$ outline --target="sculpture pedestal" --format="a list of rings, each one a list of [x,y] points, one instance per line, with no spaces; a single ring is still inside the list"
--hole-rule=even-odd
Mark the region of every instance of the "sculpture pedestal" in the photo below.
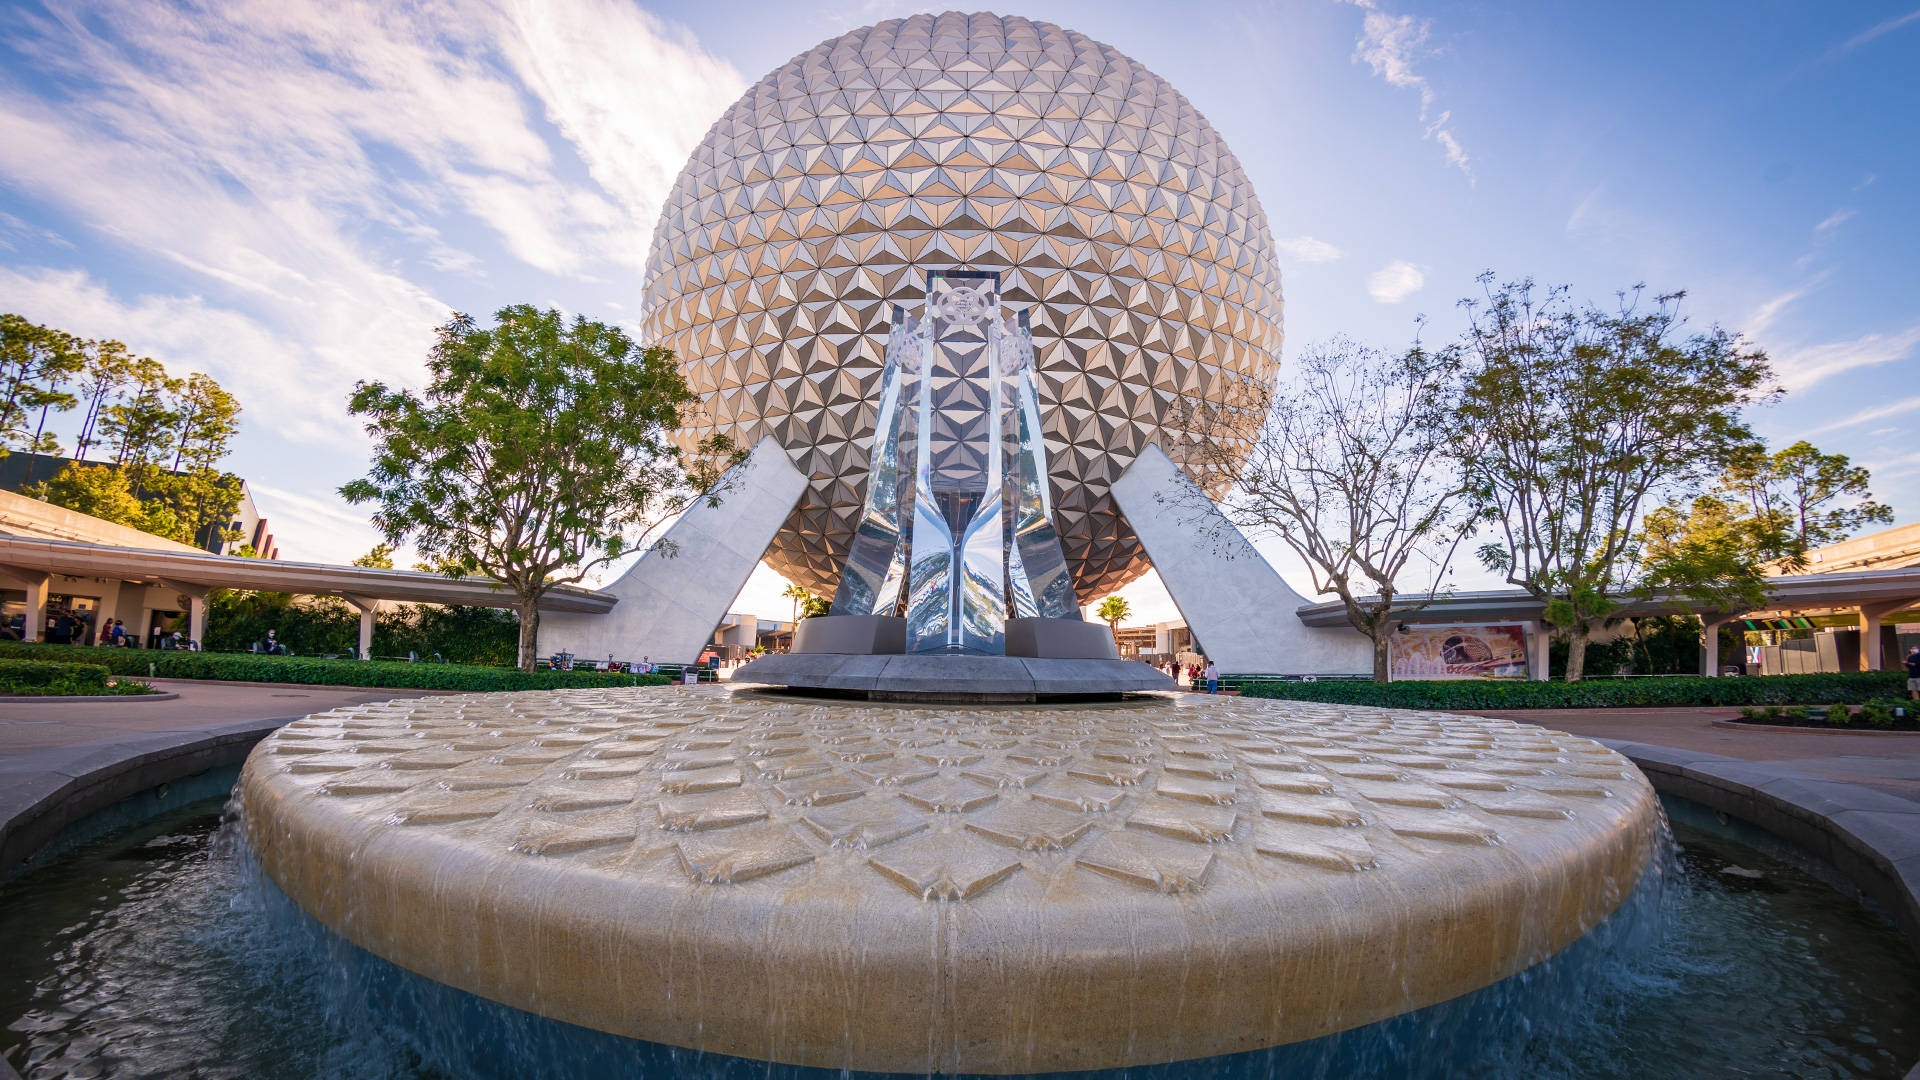
[[[730,682],[880,701],[962,704],[1011,704],[1066,700],[1117,699],[1127,694],[1178,689],[1167,675],[1139,662],[1114,659],[1071,659],[955,654],[858,655],[789,653],[766,656],[736,670]]]

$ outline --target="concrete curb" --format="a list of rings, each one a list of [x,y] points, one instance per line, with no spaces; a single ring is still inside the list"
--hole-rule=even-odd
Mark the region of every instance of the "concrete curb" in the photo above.
[[[156,694],[130,695],[0,696],[0,704],[34,704],[45,703],[64,704],[81,703],[156,702],[178,699],[179,693],[164,691]]]
[[[125,799],[207,770],[240,764],[257,742],[279,727],[302,715],[244,720],[207,727],[180,727],[135,737],[86,743],[23,754],[0,763],[0,880],[5,880],[55,840],[66,827]]]
[[[1712,726],[1730,729],[1750,731],[1766,731],[1813,735],[1859,735],[1920,737],[1920,731],[1903,731],[1867,728],[1820,728],[1796,726],[1762,724],[1729,720],[1711,720]]]
[[[1827,862],[1890,915],[1920,954],[1920,804],[1855,784],[1811,776],[1764,762],[1751,762],[1713,754],[1620,740],[1597,740],[1634,761],[1659,791],[1685,798],[1758,827]]]

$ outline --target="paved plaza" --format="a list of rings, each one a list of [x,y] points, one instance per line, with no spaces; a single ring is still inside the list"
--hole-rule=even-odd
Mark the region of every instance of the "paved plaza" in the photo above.
[[[150,701],[124,699],[101,702],[0,702],[0,765],[39,751],[201,728],[216,728],[251,720],[292,719],[339,706],[440,693],[427,690],[227,683],[160,679],[151,681],[156,688],[179,695],[172,700]]]
[[[1738,716],[1737,708],[1688,708],[1509,710],[1484,713],[1534,723],[1588,737],[1650,744],[1771,764],[1822,778],[1851,782],[1920,803],[1920,735],[1798,732],[1764,728],[1732,728],[1714,723]],[[221,727],[243,721],[294,718],[338,706],[442,693],[425,690],[195,682],[190,680],[155,680],[154,686],[180,695],[166,702],[115,701],[104,703],[0,703],[0,764],[39,751],[159,733]]]

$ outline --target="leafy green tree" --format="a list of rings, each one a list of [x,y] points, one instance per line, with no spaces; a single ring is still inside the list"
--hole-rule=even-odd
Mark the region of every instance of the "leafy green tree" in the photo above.
[[[459,313],[441,327],[428,359],[429,384],[422,393],[362,381],[350,397],[350,411],[364,418],[375,445],[370,474],[339,489],[348,502],[377,504],[371,520],[391,544],[413,539],[425,559],[459,573],[483,572],[513,592],[520,618],[518,666],[532,671],[538,650],[539,601],[547,592],[629,552],[659,523],[700,495],[717,504],[716,482],[724,465],[741,457],[724,438],[711,440],[697,454],[683,455],[669,439],[694,401],[668,349],[638,346],[617,328],[579,316],[569,322],[557,311],[518,305],[499,310],[490,329]]]
[[[152,477],[148,482],[148,501],[171,512],[176,522],[177,538],[182,542],[204,545],[237,539],[240,532],[231,525],[242,494],[242,481],[237,475],[197,465],[177,473],[152,470]]]
[[[69,334],[33,323],[18,314],[0,313],[0,439],[8,447],[37,453],[58,450],[44,429],[49,411],[66,411],[77,405],[77,399],[64,388],[83,368],[84,360],[79,343]]]
[[[814,597],[810,590],[796,583],[789,583],[782,591],[781,596],[789,599],[793,602],[792,617],[793,621],[797,623],[800,618],[801,605],[812,601]]]
[[[1778,560],[1796,568],[1804,562],[1804,549],[1792,532],[1784,515],[1773,512],[1755,513],[1740,502],[1712,492],[1696,496],[1690,504],[1669,503],[1648,512],[1639,541],[1644,587],[1647,592],[1686,596],[1717,612],[1749,611],[1764,605],[1766,594],[1765,566]]]
[[[145,531],[151,531],[147,505],[134,495],[124,473],[115,467],[104,465],[85,465],[75,462],[69,464],[53,477],[38,484],[22,486],[22,494],[101,519]]]
[[[828,615],[831,611],[831,601],[823,597],[809,595],[802,603],[798,618],[802,619]]]
[[[1491,273],[1481,275],[1485,302],[1464,301],[1469,327],[1447,355],[1460,381],[1460,400],[1449,421],[1462,446],[1474,447],[1458,461],[1474,507],[1494,538],[1479,548],[1481,562],[1543,602],[1545,617],[1568,642],[1567,680],[1582,678],[1587,637],[1631,595],[1647,591],[1642,537],[1643,513],[1664,503],[1687,500],[1757,443],[1741,416],[1742,408],[1766,398],[1770,368],[1765,356],[1720,328],[1686,335],[1678,292],[1643,305],[1639,288],[1623,294],[1614,310],[1575,305],[1564,287],[1537,294],[1531,279],[1495,287]],[[1684,590],[1700,585],[1705,602],[1718,590],[1688,575],[1674,576]]]
[[[364,554],[352,560],[351,566],[394,570],[393,555],[396,549],[392,544],[381,543],[376,545]]]
[[[163,365],[149,358],[139,358],[130,367],[126,387],[130,392],[107,408],[99,426],[104,439],[115,446],[115,464],[126,470],[136,496],[144,496],[155,483],[160,472],[159,463],[172,444],[172,436],[178,417],[170,403],[180,391],[181,381],[168,375]]]
[[[1845,454],[1824,454],[1804,439],[1771,455],[1757,448],[1736,458],[1721,485],[1731,495],[1745,500],[1755,518],[1784,519],[1801,551],[1840,542],[1868,523],[1892,523],[1893,510],[1873,499],[1868,468],[1853,465]]]
[[[1114,594],[1103,600],[1096,609],[1096,615],[1108,624],[1113,635],[1117,646],[1118,642],[1118,630],[1120,623],[1131,615],[1130,603],[1123,597]]]
[[[89,340],[79,346],[84,361],[78,384],[86,407],[76,441],[75,458],[85,460],[88,449],[96,444],[100,422],[109,403],[131,377],[135,362],[123,343],[111,340]]]

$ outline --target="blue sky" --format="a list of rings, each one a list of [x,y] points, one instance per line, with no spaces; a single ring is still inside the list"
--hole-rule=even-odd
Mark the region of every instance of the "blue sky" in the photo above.
[[[206,5],[113,0],[0,4],[0,307],[84,334],[120,337],[138,352],[219,377],[248,408],[233,467],[249,478],[288,558],[347,559],[375,542],[364,515],[332,494],[365,467],[366,442],[342,407],[355,378],[416,379],[430,330],[451,308],[479,313],[525,299],[632,325],[652,219],[680,163],[725,106],[763,72],[828,36],[917,9],[892,3],[804,5],[560,0],[386,6],[271,0]],[[1753,420],[1777,446],[1804,436],[1869,466],[1903,524],[1920,518],[1920,8],[1904,3],[1489,4],[1386,0],[1163,4],[1032,2],[1018,12],[1074,28],[1134,56],[1178,86],[1229,140],[1261,196],[1284,266],[1288,351],[1341,332],[1389,348],[1407,343],[1420,314],[1444,337],[1480,269],[1568,284],[1595,301],[1636,283],[1688,291],[1691,316],[1744,332],[1773,356],[1788,396]],[[775,580],[761,573],[741,606],[782,613]],[[1150,586],[1133,593],[1143,617],[1173,615]]]

